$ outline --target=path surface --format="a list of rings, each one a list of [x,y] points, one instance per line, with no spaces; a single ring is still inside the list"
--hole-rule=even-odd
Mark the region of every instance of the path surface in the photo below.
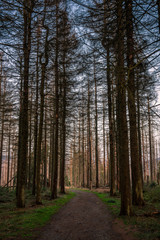
[[[46,226],[45,226],[37,240],[123,240],[122,236],[114,231],[112,228],[112,223],[113,219],[109,213],[105,205],[97,196],[92,193],[84,192],[80,191],[76,191],[77,196],[75,197],[56,214],[53,217],[50,223]]]

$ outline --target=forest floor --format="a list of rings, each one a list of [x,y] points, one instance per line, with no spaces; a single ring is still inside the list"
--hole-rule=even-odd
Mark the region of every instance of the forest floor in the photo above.
[[[129,227],[126,231],[125,225],[121,222],[117,225],[117,223],[106,207],[106,205],[94,194],[90,192],[86,191],[81,191],[75,190],[76,196],[65,206],[56,214],[53,217],[49,224],[45,226],[43,230],[38,237],[37,240],[53,240],[51,239],[58,240],[133,240],[133,236],[129,232]]]
[[[42,192],[43,205],[37,206],[35,203],[35,198],[28,189],[26,192],[26,209],[17,209],[15,203],[16,196],[14,191],[8,189],[0,188],[0,240],[72,240],[101,240],[105,239],[110,240],[132,240],[136,239],[145,240],[160,240],[160,186],[153,184],[144,186],[144,194],[145,206],[141,207],[133,207],[135,215],[131,217],[119,216],[120,208],[120,194],[117,192],[115,197],[110,197],[108,188],[101,188],[90,191],[86,189],[66,189],[67,194],[59,194],[57,199],[53,200],[50,199],[50,191],[46,190]]]

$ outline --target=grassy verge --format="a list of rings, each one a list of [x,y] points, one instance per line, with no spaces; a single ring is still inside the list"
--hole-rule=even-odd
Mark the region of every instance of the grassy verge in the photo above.
[[[54,214],[73,197],[75,196],[75,193],[71,192],[69,193],[64,195],[60,195],[60,197],[55,200],[44,200],[42,206],[36,206],[33,202],[32,196],[28,194],[27,203],[27,205],[25,209],[17,209],[16,210],[14,201],[10,202],[6,202],[0,203],[0,239],[30,239],[30,240],[34,238],[36,234],[35,230],[45,225],[51,218],[53,214]],[[12,199],[11,195],[9,199]],[[9,193],[10,195],[14,193]]]
[[[129,225],[134,229],[135,235],[138,239],[152,240],[156,240],[160,239],[160,186],[157,186],[153,187],[145,187],[144,192],[145,206],[143,207],[133,207],[133,208],[135,215],[132,217],[125,217],[119,216],[120,208],[120,196],[118,195],[115,197],[110,197],[109,194],[104,193],[100,193],[94,192],[107,206],[114,215],[118,218],[123,219],[123,222],[127,225]]]

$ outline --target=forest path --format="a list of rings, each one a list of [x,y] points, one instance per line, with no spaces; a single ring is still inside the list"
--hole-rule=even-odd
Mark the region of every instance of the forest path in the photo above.
[[[114,231],[112,224],[113,218],[108,211],[106,206],[95,194],[87,192],[81,191],[75,191],[77,195],[66,205],[56,214],[53,217],[49,224],[44,227],[37,240],[124,240],[128,239],[119,233]],[[130,239],[132,238],[127,238]]]

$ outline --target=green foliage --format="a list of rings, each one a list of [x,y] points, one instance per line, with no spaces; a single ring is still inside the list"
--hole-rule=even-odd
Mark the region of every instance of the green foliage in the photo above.
[[[107,193],[100,193],[94,192],[108,207],[114,215],[118,216],[120,211],[120,198],[116,196],[117,197],[109,197],[111,196]]]
[[[6,203],[0,204],[0,239],[4,239],[8,238],[17,239],[17,236],[22,238],[23,239],[33,239],[30,237],[34,236],[35,232],[33,230],[40,227],[44,226],[51,218],[53,214],[54,214],[65,204],[73,197],[76,195],[72,192],[61,196],[55,200],[47,200],[43,201],[43,205],[39,207],[38,207],[34,205],[31,207],[24,209],[16,209],[15,207],[15,203]]]
[[[156,182],[152,182],[152,184],[151,182],[149,186],[152,188],[156,187],[157,185],[157,183]]]
[[[144,196],[144,200],[149,203],[153,203],[160,202],[160,186],[157,186],[153,187],[145,187]]]
[[[154,240],[160,239],[160,186],[154,186],[154,187],[150,185],[151,186],[145,186],[144,190],[144,194],[145,206],[141,207],[135,206],[133,208],[135,215],[131,217],[119,216],[120,208],[120,198],[116,197],[112,197],[111,198],[109,194],[99,193],[95,192],[96,195],[104,202],[114,215],[122,219],[125,225],[129,225],[134,229],[136,230],[135,236],[139,238],[139,239]]]
[[[7,188],[0,187],[0,203],[5,203],[14,201],[12,200],[15,199],[15,191],[14,190],[10,190]]]

